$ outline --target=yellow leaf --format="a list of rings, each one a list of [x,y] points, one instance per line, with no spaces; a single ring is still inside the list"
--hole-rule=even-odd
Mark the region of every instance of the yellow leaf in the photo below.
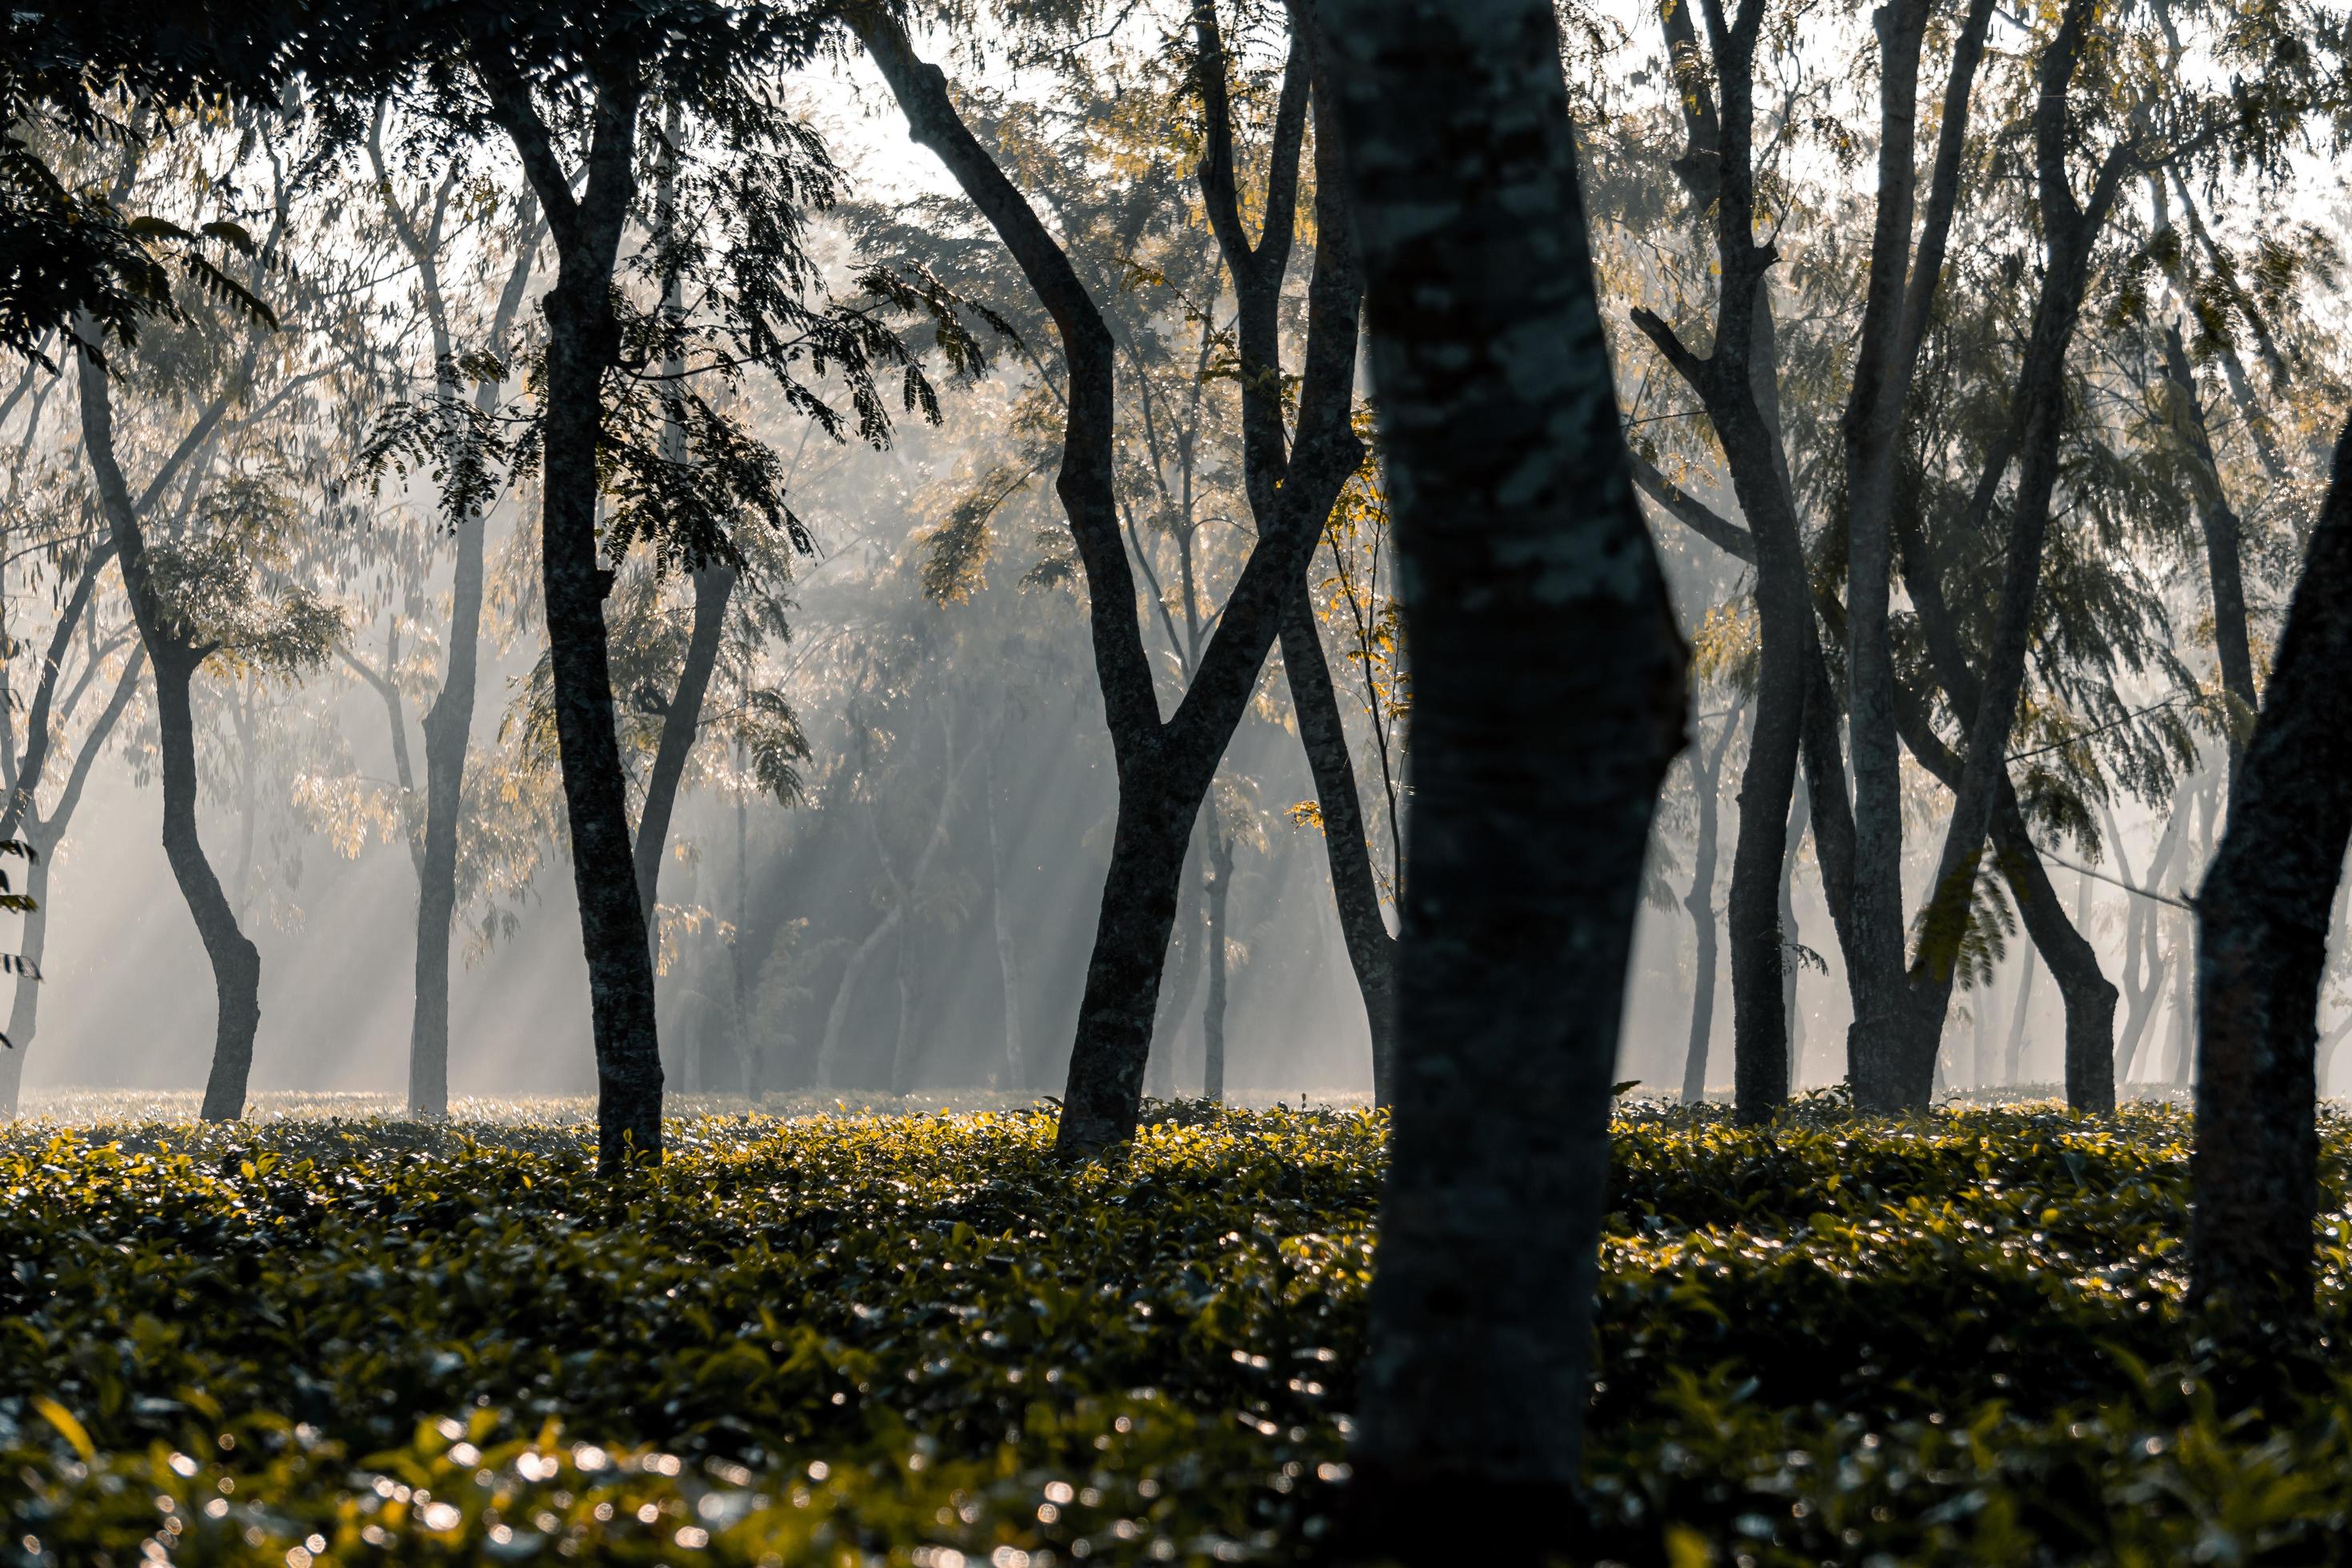
[[[86,1430],[75,1416],[57,1403],[44,1396],[36,1395],[32,1400],[33,1405],[71,1445],[85,1463],[95,1461],[94,1447]]]
[[[1706,1568],[1716,1559],[1712,1546],[1696,1531],[1684,1525],[1671,1525],[1666,1529],[1664,1543],[1668,1568]]]

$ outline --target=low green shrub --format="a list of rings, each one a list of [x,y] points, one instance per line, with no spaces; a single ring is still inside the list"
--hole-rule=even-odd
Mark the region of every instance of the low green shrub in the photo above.
[[[1050,1160],[1051,1122],[1037,1114],[676,1121],[664,1167],[617,1190],[598,1183],[580,1126],[282,1121],[262,1127],[18,1128],[0,1147],[0,1561],[68,1564],[504,1562],[980,1564],[1302,1560],[1337,1502],[1370,1268],[1386,1121],[1375,1112],[1276,1110],[1168,1116],[1118,1163],[1066,1171]],[[2090,1121],[2047,1110],[1970,1110],[1874,1124],[1818,1103],[1764,1131],[1636,1102],[1622,1108],[1602,1270],[1588,1515],[1560,1521],[1566,1555],[1637,1563],[2308,1562],[2335,1556],[2352,1509],[2352,1386],[2323,1371],[2264,1410],[2215,1396],[2201,1326],[2179,1303],[2188,1113],[2151,1107]],[[2322,1239],[2326,1321],[2340,1333],[2347,1258],[2340,1223]],[[2347,1130],[2326,1123],[2329,1207],[2341,1206]]]

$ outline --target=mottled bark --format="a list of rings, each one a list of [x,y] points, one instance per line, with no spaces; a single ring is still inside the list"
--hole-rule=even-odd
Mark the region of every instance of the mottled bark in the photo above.
[[[1374,1101],[1389,1105],[1393,1071],[1395,940],[1387,926],[1371,863],[1369,837],[1345,728],[1307,592],[1303,581],[1285,607],[1281,634],[1283,664],[1303,745],[1316,785],[1323,840],[1342,940],[1365,1006],[1371,1047]]]
[[[1681,1090],[1684,1104],[1696,1104],[1703,1100],[1717,977],[1717,911],[1714,905],[1719,815],[1720,776],[1723,761],[1740,721],[1741,707],[1735,704],[1712,748],[1693,753],[1693,784],[1696,814],[1692,886],[1684,902],[1693,922],[1695,944],[1692,1008]]]
[[[612,293],[619,240],[635,190],[636,120],[645,88],[635,61],[600,61],[583,184],[576,189],[523,82],[485,67],[491,116],[512,139],[552,233],[558,265],[555,285],[541,302],[547,324],[541,428],[541,581],[557,737],[584,952],[590,974],[592,1024],[598,1074],[599,1169],[607,1174],[661,1155],[663,1083],[645,907],[639,896],[614,708],[604,605],[614,574],[600,559],[596,511],[603,425],[603,378],[621,347]]]
[[[2352,683],[2352,423],[2336,445],[2333,481],[2315,528],[2234,791],[2225,831],[2198,897],[2200,1071],[2190,1231],[2192,1298],[2222,1310],[2241,1332],[2275,1324],[2305,1329],[2313,1314],[2315,1224],[2318,1207],[2315,1058],[2318,1004],[2333,904],[2352,831],[2352,726],[2344,722],[2342,694]]]
[[[1482,1563],[1533,1562],[1564,1551],[1577,1487],[1610,1107],[1630,944],[1657,788],[1684,738],[1685,658],[1632,487],[1594,287],[1554,13],[1546,0],[1326,0],[1348,179],[1365,255],[1373,376],[1393,500],[1416,690],[1415,773],[1398,973],[1399,1062],[1392,1152],[1344,1519],[1358,1555],[1412,1563],[1459,1563],[1464,1519],[1475,1519]]]

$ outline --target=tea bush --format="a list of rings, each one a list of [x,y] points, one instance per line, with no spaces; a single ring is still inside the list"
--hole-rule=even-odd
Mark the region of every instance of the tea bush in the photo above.
[[[677,1121],[665,1166],[616,1190],[595,1182],[587,1131],[559,1120],[426,1127],[385,1121],[16,1129],[0,1142],[0,1561],[68,1564],[504,1562],[950,1565],[1304,1560],[1337,1502],[1370,1274],[1385,1122],[1372,1111],[1205,1111],[1164,1115],[1118,1164],[1062,1170],[1039,1114]],[[2095,1121],[2045,1110],[1969,1110],[1873,1123],[1817,1102],[1767,1131],[1733,1130],[1717,1111],[1624,1108],[1604,1247],[1587,1513],[1560,1522],[1563,1558],[1651,1563],[2306,1562],[2334,1556],[2352,1510],[2352,1387],[2322,1365],[2265,1409],[2215,1395],[2203,1327],[2179,1303],[2188,1113],[2140,1107]],[[2340,1226],[2322,1239],[2327,1324],[2340,1331],[2347,1258]],[[2348,1138],[2328,1122],[2325,1179],[2339,1207]]]

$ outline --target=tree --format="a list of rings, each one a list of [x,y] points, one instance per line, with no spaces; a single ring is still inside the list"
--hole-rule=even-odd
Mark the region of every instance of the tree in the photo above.
[[[1308,291],[1310,325],[1279,518],[1260,520],[1259,534],[1176,712],[1163,719],[1136,614],[1136,585],[1122,531],[1116,480],[1115,337],[1067,252],[971,131],[948,94],[944,74],[918,57],[900,23],[878,7],[859,6],[850,18],[907,118],[912,138],[936,154],[1004,244],[1054,322],[1066,363],[1066,417],[1057,486],[1087,586],[1097,676],[1119,773],[1118,816],[1056,1140],[1064,1157],[1087,1157],[1131,1137],[1137,1123],[1160,979],[1194,819],[1279,628],[1283,604],[1296,591],[1321,528],[1360,456],[1350,420],[1358,290],[1337,174],[1318,166],[1316,258]]]
[[[423,719],[422,816],[409,838],[418,885],[415,988],[408,1077],[409,1111],[419,1118],[446,1116],[448,1103],[449,946],[457,901],[459,830],[478,679],[484,592],[485,509],[478,496],[446,508],[456,552],[443,668]],[[443,279],[451,248],[451,206],[467,174],[461,163],[446,161],[413,208],[396,187],[386,154],[381,108],[367,140],[369,161],[391,234],[415,268],[416,301],[426,329],[434,396],[447,426],[453,455],[462,459],[465,431],[457,411],[469,395],[476,415],[487,420],[499,408],[500,383],[496,370],[514,362],[510,342],[545,232],[534,200],[493,204],[492,216],[512,212],[513,241],[505,276],[486,319],[471,323],[479,342],[461,346],[462,321]],[[415,793],[405,700],[395,680],[396,643],[379,671],[346,650],[344,656],[384,702],[403,794]],[[465,488],[478,470],[460,459],[445,471],[447,482]],[[418,547],[410,557],[420,568],[438,552]]]
[[[1460,1518],[1478,1518],[1486,1561],[1533,1561],[1553,1547],[1576,1484],[1617,1038],[1631,932],[1657,789],[1684,739],[1685,655],[1632,488],[1592,271],[1554,12],[1543,0],[1484,0],[1450,5],[1330,0],[1323,24],[1346,148],[1342,163],[1363,247],[1375,389],[1403,567],[1416,697],[1415,771],[1398,978],[1399,1065],[1393,1145],[1348,1504],[1360,1554],[1435,1563],[1458,1557]]]
[[[2343,722],[2342,694],[2352,680],[2352,421],[2336,444],[2334,478],[2315,526],[2263,700],[2235,778],[2227,825],[2198,897],[2198,1117],[2191,1163],[2190,1293],[2251,1339],[2270,1329],[2305,1332],[2314,1312],[2314,1226],[2319,1205],[2315,1111],[2319,994],[2336,894],[2352,831],[2352,729]]]
[[[628,812],[604,608],[622,563],[643,542],[662,571],[742,567],[739,529],[756,523],[802,540],[804,530],[784,500],[782,465],[707,387],[734,388],[748,367],[766,371],[786,405],[832,436],[887,442],[891,418],[879,380],[898,372],[904,408],[936,417],[936,395],[887,319],[908,310],[928,316],[941,351],[958,369],[977,366],[981,350],[937,291],[869,269],[859,273],[860,299],[817,298],[805,219],[835,200],[836,173],[815,135],[781,103],[772,78],[812,58],[828,26],[824,8],[739,9],[692,0],[653,5],[591,5],[536,14],[520,26],[502,12],[470,11],[415,23],[389,16],[376,42],[417,121],[465,136],[493,127],[510,142],[548,224],[557,270],[541,305],[547,333],[530,376],[538,402],[501,453],[541,479],[540,560],[551,701],[591,994],[598,1074],[600,1169],[660,1155],[662,1086],[645,867]],[[386,447],[430,453],[451,408],[428,406],[387,434]],[[810,383],[830,373],[846,391],[853,412],[845,417]],[[650,213],[640,172],[649,142],[664,173]],[[676,703],[684,744],[699,715],[699,691]],[[634,219],[649,225],[645,248],[626,257],[622,245]],[[698,307],[679,310],[680,285]]]

